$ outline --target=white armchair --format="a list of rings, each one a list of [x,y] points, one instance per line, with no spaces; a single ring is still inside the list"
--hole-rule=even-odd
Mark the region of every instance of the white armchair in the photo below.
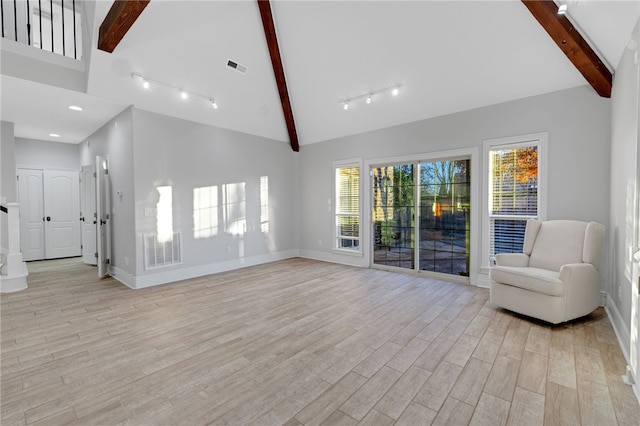
[[[563,322],[589,314],[599,306],[600,298],[600,276],[599,269],[606,227],[595,222],[584,222],[568,220],[557,220],[542,222],[530,219],[526,225],[523,253],[503,254],[496,254],[496,266],[491,267],[490,274],[491,281],[490,296],[491,302],[512,311],[555,324]]]

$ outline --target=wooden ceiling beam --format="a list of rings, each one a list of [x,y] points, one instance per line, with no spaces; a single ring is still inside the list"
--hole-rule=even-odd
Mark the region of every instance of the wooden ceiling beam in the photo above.
[[[259,8],[267,44],[269,51],[273,69],[279,94],[292,149],[296,152],[300,151],[293,113],[287,87],[286,80],[279,48],[270,4],[269,0],[257,0]]]
[[[151,0],[116,0],[113,4],[99,28],[98,49],[112,53],[116,47],[124,37]]]
[[[521,0],[531,13],[547,32],[558,46],[599,95],[610,99],[612,87],[612,75],[603,62],[569,20],[566,16],[558,14],[558,7],[553,0]]]

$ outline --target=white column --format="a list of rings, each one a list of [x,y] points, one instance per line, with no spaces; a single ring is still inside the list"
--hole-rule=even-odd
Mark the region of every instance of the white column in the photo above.
[[[8,212],[8,252],[6,260],[6,272],[8,276],[20,275],[23,271],[22,256],[20,249],[20,235],[19,212],[20,203],[11,202],[6,205]]]

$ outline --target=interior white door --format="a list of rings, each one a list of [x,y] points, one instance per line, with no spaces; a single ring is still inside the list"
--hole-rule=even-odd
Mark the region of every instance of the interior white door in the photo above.
[[[45,230],[45,258],[49,259],[66,257],[81,256],[80,204],[79,175],[78,171],[62,171],[44,170],[44,179],[43,183],[44,195]]]
[[[83,263],[93,265],[97,265],[97,221],[96,198],[96,189],[95,166],[83,166],[81,173],[81,212],[82,242],[82,251]]]
[[[96,204],[98,221],[97,240],[97,256],[98,276],[101,278],[110,274],[111,232],[110,205],[110,185],[108,171],[108,160],[97,155],[96,160]]]
[[[20,230],[21,250],[24,261],[45,259],[45,223],[43,199],[43,171],[31,169],[18,169],[18,200],[20,204]]]

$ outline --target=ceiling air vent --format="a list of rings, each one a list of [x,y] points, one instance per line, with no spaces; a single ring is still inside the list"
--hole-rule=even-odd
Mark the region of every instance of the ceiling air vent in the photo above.
[[[243,65],[231,60],[228,60],[227,62],[227,66],[243,74],[245,74],[247,71],[247,67],[244,65]]]

